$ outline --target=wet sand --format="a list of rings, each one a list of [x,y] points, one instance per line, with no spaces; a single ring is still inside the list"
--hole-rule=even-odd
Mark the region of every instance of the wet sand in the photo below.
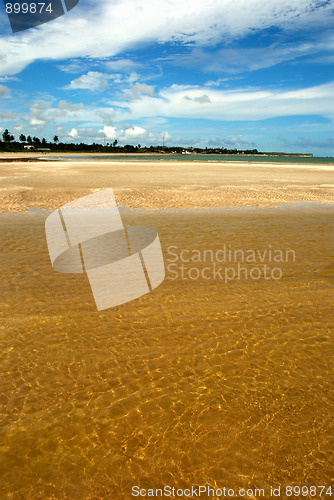
[[[46,209],[54,209],[74,199],[108,187],[112,187],[119,205],[134,208],[152,208],[156,209],[234,206],[271,206],[298,201],[333,202],[334,184],[333,167],[328,165],[274,164],[243,162],[238,163],[216,162],[121,161],[94,161],[89,160],[82,162],[51,161],[27,162],[15,161],[0,163],[0,211],[20,212],[31,206]]]

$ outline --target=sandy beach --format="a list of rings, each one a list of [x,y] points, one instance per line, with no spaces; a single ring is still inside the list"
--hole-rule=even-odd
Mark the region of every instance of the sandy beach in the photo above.
[[[134,208],[157,209],[238,206],[271,206],[299,201],[310,201],[324,203],[332,203],[334,190],[333,167],[328,165],[278,164],[243,162],[219,162],[123,161],[94,160],[76,161],[33,161],[35,156],[29,154],[30,161],[23,161],[15,154],[0,155],[0,212],[18,212],[25,211],[27,207],[37,207],[43,209],[55,209],[63,204],[81,196],[109,187],[113,188],[119,205]],[[28,155],[21,155],[26,160]]]

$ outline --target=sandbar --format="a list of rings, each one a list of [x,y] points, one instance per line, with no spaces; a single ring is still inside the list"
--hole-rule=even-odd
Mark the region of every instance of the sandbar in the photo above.
[[[279,164],[248,162],[182,161],[154,160],[148,161],[112,160],[108,159],[96,160],[91,159],[67,161],[35,161],[23,162],[15,154],[0,154],[0,212],[21,212],[30,207],[53,210],[74,199],[107,188],[113,188],[119,206],[150,209],[254,206],[267,207],[303,201],[309,201],[321,203],[332,203],[334,198],[334,165],[290,163]]]

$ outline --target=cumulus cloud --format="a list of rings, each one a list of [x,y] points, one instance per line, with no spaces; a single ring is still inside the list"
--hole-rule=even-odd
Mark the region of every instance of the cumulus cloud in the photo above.
[[[64,89],[70,90],[85,89],[93,91],[104,89],[108,86],[108,80],[112,76],[99,72],[93,71],[89,71],[88,73],[76,79],[71,81],[69,85],[65,86]]]
[[[110,81],[113,81],[115,83],[131,83],[136,82],[139,78],[138,73],[133,71],[129,74],[123,75],[119,73],[113,74],[104,73],[95,71],[88,71],[88,73],[81,76],[73,80],[67,85],[62,88],[65,90],[85,90],[96,91],[105,90],[108,86]],[[146,85],[144,84],[137,84],[139,85],[138,89],[140,89],[140,85]]]
[[[70,136],[75,139],[77,138],[79,134],[78,133],[77,129],[73,128],[72,129],[69,133],[69,137]]]
[[[100,0],[89,5],[89,12],[85,3],[80,4],[67,15],[37,28],[18,34],[14,37],[6,35],[1,38],[0,59],[1,74],[11,75],[20,71],[30,63],[39,59],[62,60],[83,57],[100,58],[113,57],[130,48],[134,48],[140,44],[150,42],[175,42],[188,44],[192,42],[202,46],[210,45],[244,36],[252,32],[274,26],[284,30],[309,26],[331,26],[332,2],[325,2],[321,0],[248,0],[209,0],[205,3],[201,0],[155,0],[153,9],[151,0],[122,0],[122,2],[112,2],[108,0]]]
[[[142,138],[147,134],[147,130],[141,127],[137,126],[133,126],[127,128],[124,133],[125,138],[134,139],[138,139]]]
[[[131,72],[130,75],[124,80],[130,83],[136,82],[139,78],[139,77],[138,73],[134,71],[135,72]]]
[[[73,143],[78,143],[82,142],[86,143],[99,142],[101,143],[101,136],[96,128],[92,127],[84,127],[72,128],[70,132],[66,131],[65,127],[59,127],[58,131],[61,141]]]
[[[60,119],[67,119],[71,118],[74,119],[77,117],[77,113],[84,109],[83,104],[76,104],[70,103],[64,100],[60,100],[54,108],[51,103],[47,101],[35,102],[30,107],[30,111],[28,115],[25,119],[33,126],[42,126],[49,122],[54,122]]]
[[[99,132],[104,134],[105,137],[109,140],[113,140],[119,137],[116,127],[112,126],[106,126],[101,130]]]
[[[125,143],[135,144],[138,142],[144,143],[148,145],[162,143],[164,139],[166,141],[171,139],[171,135],[167,132],[158,133],[156,132],[151,132],[144,128],[136,125],[125,125],[116,127],[116,126],[111,127],[106,126],[98,132],[104,135],[105,138],[111,141],[116,140],[121,144],[127,144]]]

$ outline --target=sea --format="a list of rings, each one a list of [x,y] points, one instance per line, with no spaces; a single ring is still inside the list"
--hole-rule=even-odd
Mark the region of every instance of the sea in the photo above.
[[[52,155],[43,156],[41,159],[50,161],[54,160],[69,161],[133,161],[171,161],[211,162],[247,162],[251,163],[255,162],[272,163],[289,163],[309,165],[317,164],[334,165],[334,157],[295,156],[252,155],[231,155],[209,154],[109,154],[80,154],[76,155],[66,155],[62,156]]]

